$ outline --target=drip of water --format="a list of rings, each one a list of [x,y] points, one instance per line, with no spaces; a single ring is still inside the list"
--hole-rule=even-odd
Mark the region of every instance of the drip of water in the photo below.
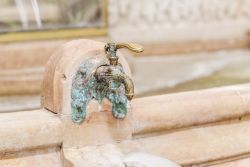
[[[42,28],[42,22],[41,18],[40,11],[37,1],[38,0],[30,0],[31,2],[31,3],[35,17],[37,26],[39,27],[37,28]]]
[[[22,24],[23,29],[27,29],[29,26],[28,21],[27,12],[24,7],[23,0],[15,0],[16,5],[19,13]]]
[[[120,127],[120,120],[118,119],[115,120],[116,124],[116,129],[120,129],[121,125]]]
[[[131,101],[128,101],[127,104],[128,113],[131,112],[132,108]]]
[[[133,111],[132,113],[133,108],[131,103],[132,102],[128,100],[127,105],[127,114],[131,115],[131,118],[133,118]]]

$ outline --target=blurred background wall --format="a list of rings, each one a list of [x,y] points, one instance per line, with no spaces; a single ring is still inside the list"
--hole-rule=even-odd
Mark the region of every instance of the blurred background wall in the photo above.
[[[106,7],[108,12],[106,29],[108,33],[100,36],[89,35],[84,37],[105,42],[109,41],[124,42],[138,42],[145,46],[145,52],[141,55],[131,55],[127,57],[133,71],[136,95],[137,97],[193,90],[235,84],[250,82],[250,55],[249,48],[250,12],[250,0],[140,0],[109,0]],[[67,41],[74,39],[84,38],[80,37],[44,40],[23,41],[4,43],[0,43],[0,111],[14,111],[24,109],[28,109],[39,108],[40,103],[41,81],[43,77],[44,66],[55,49]],[[45,1],[37,1],[38,5],[42,3],[41,10],[50,15],[59,11],[57,6],[46,8],[43,7]],[[86,15],[97,10],[96,6],[90,6],[84,10]],[[92,17],[75,14],[73,20]],[[0,11],[0,18],[5,18],[8,13]],[[86,2],[89,0],[74,0],[69,3]],[[62,3],[65,1],[54,1],[57,3]],[[81,7],[76,9],[81,12]],[[74,24],[78,26],[84,24]]]
[[[112,38],[119,41],[122,40],[144,42],[187,41],[192,41],[196,40],[200,41],[207,40],[222,40],[236,38],[242,38],[246,36],[246,32],[249,31],[250,21],[250,0],[167,0],[161,1],[163,0],[109,0],[109,33]]]

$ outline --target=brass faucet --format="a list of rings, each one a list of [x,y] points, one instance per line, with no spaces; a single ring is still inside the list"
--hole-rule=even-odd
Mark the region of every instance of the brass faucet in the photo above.
[[[89,100],[96,99],[100,104],[105,97],[112,103],[112,114],[115,118],[120,119],[126,118],[127,111],[127,107],[128,101],[132,99],[134,95],[134,86],[132,81],[129,76],[126,75],[121,64],[119,63],[118,59],[117,50],[122,48],[126,48],[134,52],[143,52],[143,47],[137,44],[130,43],[124,44],[107,43],[104,48],[105,53],[108,60],[97,62],[92,58],[87,59],[83,64],[81,64],[73,78],[71,92],[71,112],[71,118],[74,123],[80,123],[86,118],[87,112],[87,104],[91,101]]]
[[[106,56],[109,61],[109,64],[102,65],[97,68],[94,75],[96,77],[97,81],[103,81],[109,84],[109,88],[114,90],[115,91],[120,85],[121,84],[124,84],[125,90],[126,95],[128,100],[132,100],[132,99],[134,95],[134,87],[133,82],[130,78],[130,77],[125,74],[122,67],[118,62],[119,57],[117,55],[117,50],[122,48],[126,48],[136,53],[143,52],[143,47],[137,44],[131,43],[123,43],[119,44],[111,43],[107,43],[104,48]],[[121,83],[115,85],[112,83]]]

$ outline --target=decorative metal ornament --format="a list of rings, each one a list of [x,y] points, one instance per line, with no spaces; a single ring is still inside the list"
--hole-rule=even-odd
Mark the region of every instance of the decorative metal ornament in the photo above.
[[[107,43],[104,48],[108,63],[106,61],[93,58],[91,58],[84,62],[78,69],[74,77],[72,82],[71,97],[71,118],[74,123],[79,123],[83,122],[86,117],[86,108],[91,99],[96,99],[100,104],[105,97],[112,103],[112,113],[114,117],[118,119],[124,119],[127,113],[127,105],[128,101],[132,99],[134,95],[134,88],[132,80],[125,73],[122,66],[118,61],[117,50],[121,48],[126,48],[134,52],[143,52],[143,47],[137,44],[127,43],[129,44],[123,44]]]

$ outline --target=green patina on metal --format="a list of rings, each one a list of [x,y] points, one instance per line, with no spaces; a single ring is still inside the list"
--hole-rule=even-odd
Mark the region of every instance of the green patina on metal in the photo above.
[[[98,66],[96,65],[102,63],[97,60],[93,58],[86,61],[79,67],[74,77],[73,77],[71,93],[71,118],[74,123],[79,123],[83,122],[86,117],[86,112],[87,106],[91,99],[96,99],[100,104],[105,97],[112,102],[112,113],[115,118],[124,118],[127,113],[127,105],[128,101],[127,97],[125,93],[125,89],[124,84],[117,81],[117,80],[108,78],[108,82],[104,81],[105,82],[99,82],[93,74],[93,70],[94,72]],[[123,68],[120,65],[115,72],[119,74],[124,74]]]
[[[100,104],[105,97],[112,102],[112,113],[115,118],[121,119],[125,117],[127,113],[127,107],[128,101],[132,99],[134,95],[134,86],[132,81],[130,77],[126,75],[121,64],[118,61],[119,58],[116,52],[118,49],[125,48],[138,53],[143,51],[143,47],[137,44],[130,43],[126,44],[107,43],[104,47],[104,49],[107,59],[103,60],[92,58],[88,59],[80,66],[75,75],[73,79],[71,94],[72,101],[71,102],[72,111],[71,114],[72,121],[76,123],[81,123],[86,117],[86,112],[87,106],[91,99],[96,99]]]

